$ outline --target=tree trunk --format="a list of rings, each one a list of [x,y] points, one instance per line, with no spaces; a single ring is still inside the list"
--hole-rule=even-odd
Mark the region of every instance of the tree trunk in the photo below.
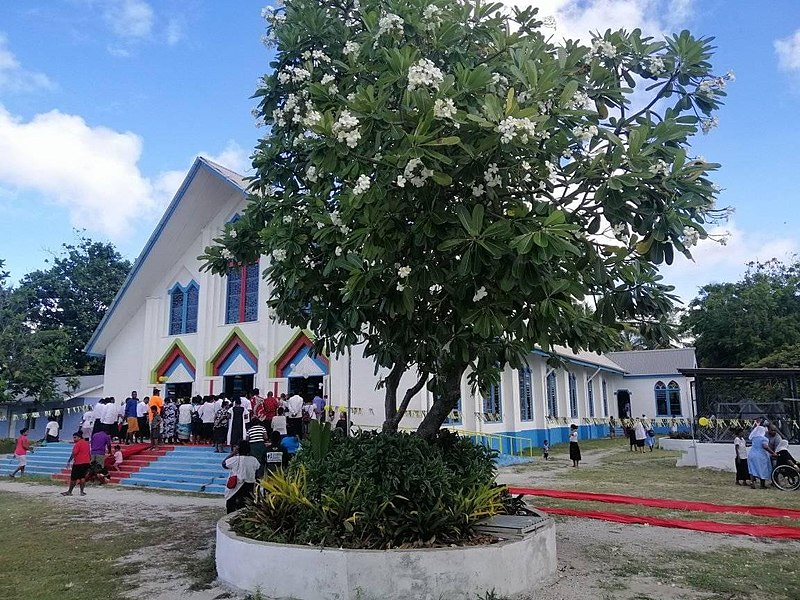
[[[388,433],[397,431],[397,425],[400,419],[396,419],[397,413],[397,391],[401,379],[405,369],[400,363],[394,365],[384,381],[385,388],[384,409],[384,420],[382,430]]]
[[[441,393],[437,394],[436,398],[433,404],[417,430],[417,434],[427,440],[431,440],[436,436],[442,425],[453,409],[457,406],[458,400],[461,394],[461,380],[464,369],[460,367],[444,374],[444,388]]]
[[[388,419],[384,422],[383,431],[386,432],[396,432],[412,398],[423,388],[428,379],[427,373],[419,376],[418,380],[411,388],[407,389],[399,407],[397,408],[396,413],[392,419]]]

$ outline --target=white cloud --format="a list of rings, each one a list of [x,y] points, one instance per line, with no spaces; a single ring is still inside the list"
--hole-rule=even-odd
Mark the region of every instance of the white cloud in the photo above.
[[[772,259],[786,260],[799,251],[797,240],[791,237],[781,237],[771,233],[744,230],[737,227],[735,221],[729,221],[726,225],[711,229],[710,233],[717,236],[726,232],[730,234],[726,246],[709,239],[701,240],[693,250],[694,261],[690,261],[677,254],[673,265],[661,267],[665,283],[676,286],[676,292],[687,303],[696,296],[699,288],[706,284],[737,281],[745,273],[748,262]]]
[[[31,195],[66,209],[72,226],[104,234],[116,240],[124,239],[138,221],[156,218],[176,192],[189,169],[163,172],[151,178],[144,175],[138,165],[143,149],[143,138],[131,132],[121,132],[105,127],[88,125],[82,117],[55,110],[35,116],[29,121],[16,117],[0,105],[0,190],[19,196]],[[239,145],[232,141],[219,153],[205,153],[211,160],[238,172],[244,172],[249,168],[247,154]]]
[[[200,152],[201,155],[216,163],[240,174],[246,174],[252,171],[252,164],[250,158],[250,152],[242,148],[233,140],[229,140],[225,148],[219,154],[213,154],[206,152]]]
[[[780,69],[788,71],[795,71],[800,70],[800,28],[790,36],[774,41],[774,47],[778,57],[778,62]]]
[[[183,23],[179,20],[174,18],[168,21],[166,29],[166,40],[168,45],[173,46],[180,42],[185,36]]]
[[[556,34],[559,38],[578,39],[587,42],[591,37],[592,32],[603,32],[607,29],[615,30],[623,28],[629,30],[640,28],[647,35],[657,35],[671,32],[682,25],[691,17],[693,10],[693,0],[541,0],[535,4],[540,8],[539,16],[553,16],[556,21]],[[530,0],[506,0],[507,4],[525,7],[530,6]]]
[[[108,0],[105,4],[104,17],[114,33],[123,38],[145,38],[151,34],[155,19],[154,11],[148,3],[143,0]]]
[[[131,132],[118,132],[105,127],[91,127],[79,116],[65,114],[57,110],[37,115],[27,122],[16,118],[0,105],[0,156],[4,157],[0,164],[0,184],[24,191],[33,191],[50,201],[67,208],[73,226],[102,232],[113,237],[119,237],[136,217],[154,210],[158,204],[151,182],[141,174],[137,165],[142,152],[142,139]]]
[[[27,92],[42,89],[51,89],[55,87],[53,83],[45,74],[24,69],[9,48],[7,37],[0,31],[0,95],[4,92]]]

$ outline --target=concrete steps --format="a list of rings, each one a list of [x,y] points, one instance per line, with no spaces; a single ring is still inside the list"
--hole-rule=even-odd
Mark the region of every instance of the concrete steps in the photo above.
[[[229,473],[221,466],[222,460],[226,454],[215,453],[212,446],[161,446],[154,450],[147,450],[125,459],[119,472],[111,470],[109,482],[125,486],[217,494],[223,494]],[[62,442],[36,448],[27,458],[26,475],[49,477],[58,481],[69,481],[70,470],[65,466],[72,450],[72,443]],[[17,466],[16,459],[12,456],[0,460],[0,474],[11,473]]]

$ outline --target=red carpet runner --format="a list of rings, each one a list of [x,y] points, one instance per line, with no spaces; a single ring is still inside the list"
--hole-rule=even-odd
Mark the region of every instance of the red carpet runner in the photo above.
[[[776,518],[800,517],[800,510],[794,509],[765,506],[731,505],[716,504],[705,502],[637,497],[623,495],[534,488],[509,487],[509,492],[513,494],[521,494],[572,500],[594,501],[609,503],[636,505],[686,511],[694,511],[716,513],[735,513]]]
[[[754,524],[738,524],[704,521],[669,519],[647,516],[635,516],[610,512],[541,507],[540,509],[550,514],[555,514],[588,518],[628,524],[643,524],[655,526],[685,529],[704,532],[784,539],[795,539],[800,540],[800,528],[776,525]]]
[[[542,507],[540,509],[551,514],[580,517],[629,524],[642,524],[716,533],[785,539],[800,539],[800,528],[778,525],[760,524],[723,523],[710,521],[670,519],[648,516],[637,516],[611,512]],[[610,494],[529,488],[509,487],[510,493],[574,500],[594,501],[655,507],[687,511],[740,513],[770,517],[800,517],[800,510],[760,506],[730,505],[720,505],[704,502],[698,502],[664,499],[656,499]]]

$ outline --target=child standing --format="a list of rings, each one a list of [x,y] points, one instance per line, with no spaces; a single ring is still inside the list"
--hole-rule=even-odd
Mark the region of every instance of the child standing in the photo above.
[[[120,445],[114,445],[114,455],[113,453],[114,460],[113,469],[116,471],[120,471],[120,468],[123,462],[123,455],[121,451]]]
[[[150,407],[151,418],[150,419],[150,432],[151,444],[150,449],[154,449],[157,448],[161,440],[161,427],[162,419],[160,415],[158,406],[154,405]]]
[[[545,461],[549,460],[549,442],[546,438],[543,443],[542,451],[543,457]]]
[[[578,441],[578,426],[574,424],[570,425],[569,444],[569,454],[573,464],[572,466],[577,468],[582,457]]]

